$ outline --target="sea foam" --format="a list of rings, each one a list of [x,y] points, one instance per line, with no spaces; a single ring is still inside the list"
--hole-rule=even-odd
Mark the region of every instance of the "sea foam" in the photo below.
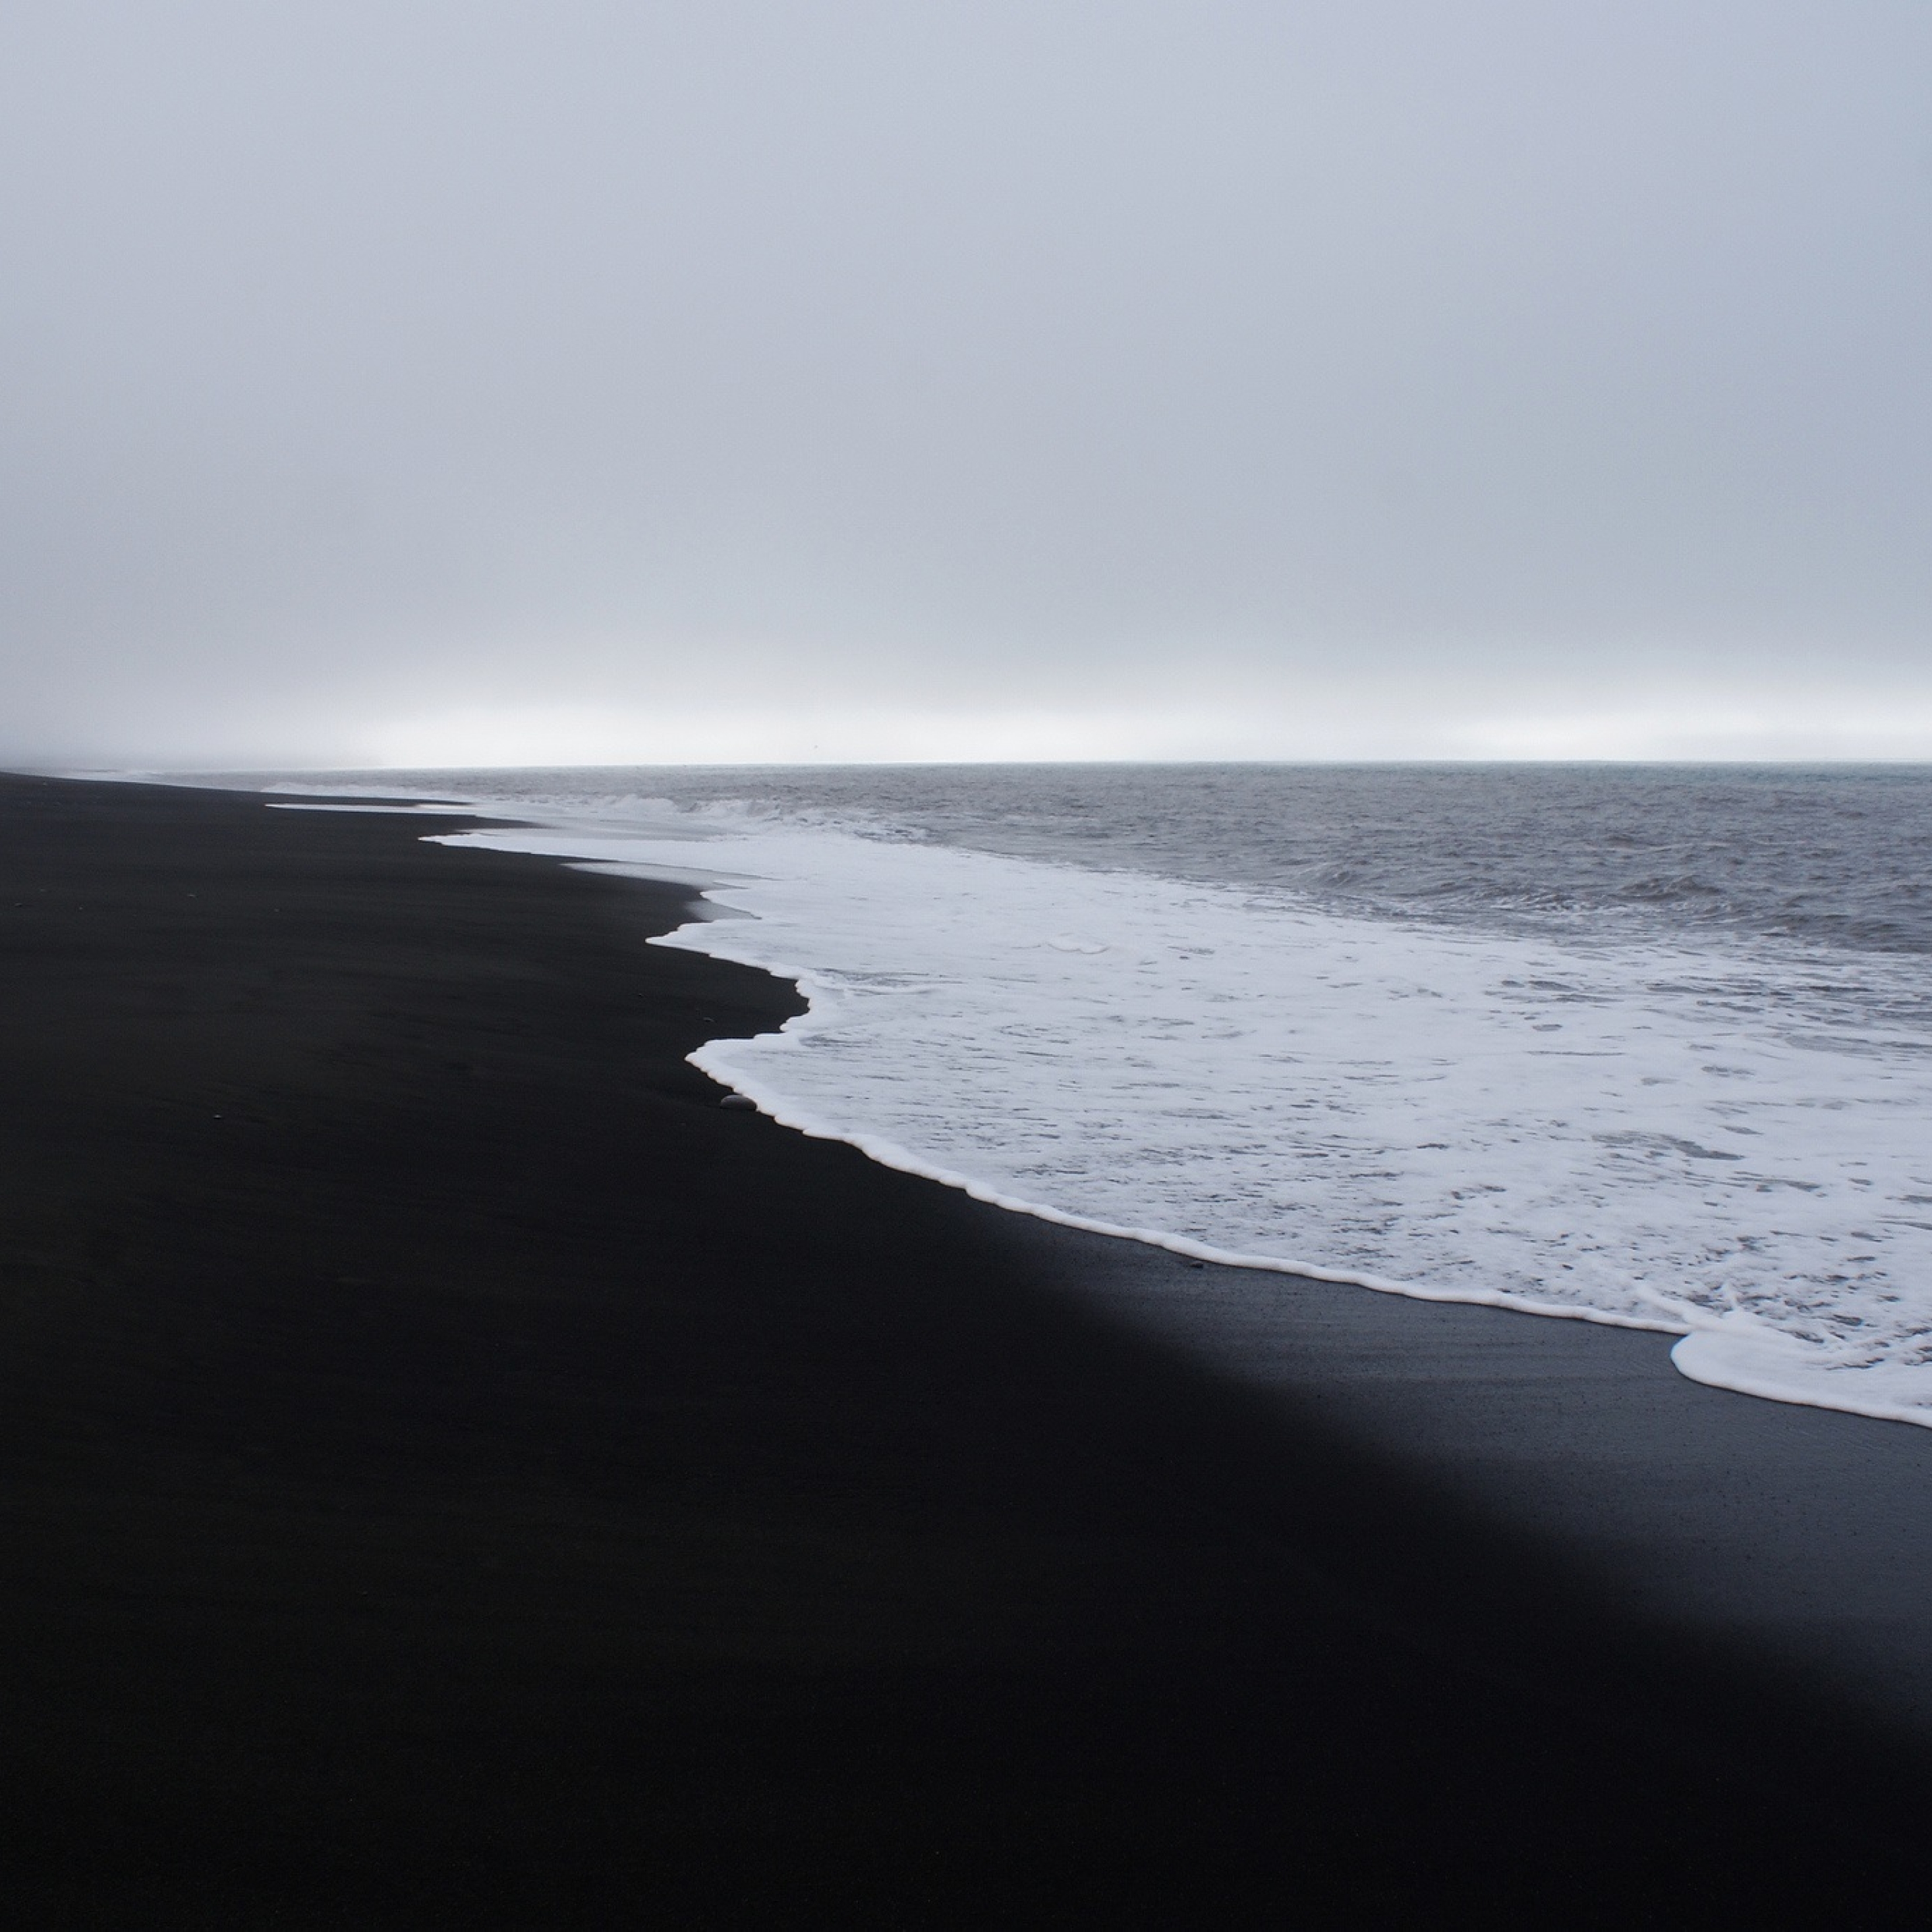
[[[1377,1288],[1678,1333],[1676,1364],[1694,1379],[1756,1394],[1932,1425],[1932,1123],[1923,1033],[1884,1016],[1912,1004],[1922,962],[1740,943],[1720,946],[1624,934],[1597,941],[1340,914],[1300,896],[867,836],[848,826],[727,807],[652,810],[628,801],[620,820],[560,812],[550,826],[451,834],[444,842],[556,855],[656,876],[704,879],[712,908],[747,916],[698,920],[657,941],[764,968],[799,982],[810,1010],[776,1034],[709,1042],[692,1059],[781,1121],[1011,1208],[1216,1259]]]

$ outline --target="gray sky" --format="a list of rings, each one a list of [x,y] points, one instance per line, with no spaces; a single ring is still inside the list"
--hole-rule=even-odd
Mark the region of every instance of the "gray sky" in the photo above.
[[[1932,754],[1932,10],[1919,0],[542,0],[11,1],[0,60],[0,757],[46,761],[1063,755]]]

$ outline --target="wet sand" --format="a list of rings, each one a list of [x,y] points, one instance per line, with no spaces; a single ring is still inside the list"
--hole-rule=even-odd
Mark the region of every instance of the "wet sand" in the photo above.
[[[1916,1923],[1926,1763],[1898,1660],[1912,1652],[1927,1442],[1922,1432],[1779,1409],[1678,1382],[1652,1339],[1318,1288],[1231,1361],[1220,1350],[1234,1277],[1000,1212],[718,1104],[683,1054],[705,1038],[774,1026],[797,1000],[766,975],[644,943],[684,917],[685,891],[426,844],[406,818],[273,812],[248,796],[16,778],[0,782],[0,1043],[9,1103],[0,1132],[0,1782],[7,1891],[36,1924],[334,1925],[1408,1924],[1449,1913],[1521,1924],[1798,1922]],[[1681,1520],[1630,1502],[1667,1483]]]
[[[1209,1268],[1176,1279],[1172,1264],[1120,1263],[1094,1277],[1071,1258],[1068,1272],[1104,1306],[1244,1385],[1270,1394],[1296,1417],[1316,1418],[1570,1564],[1592,1594],[1732,1660],[1747,1658],[1807,1682],[1828,1703],[1861,1708],[1873,1721],[1932,1742],[1932,1430],[1739,1395],[1688,1381],[1670,1366],[1671,1336],[1468,1306],[1431,1303],[1258,1272]]]

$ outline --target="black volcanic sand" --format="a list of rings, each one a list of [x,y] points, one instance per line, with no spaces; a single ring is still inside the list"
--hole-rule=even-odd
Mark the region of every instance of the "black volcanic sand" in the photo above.
[[[1258,1394],[1111,1318],[1088,1288],[1202,1282],[1174,1257],[1045,1228],[731,1110],[682,1056],[705,1037],[770,1029],[797,1006],[793,989],[762,974],[644,943],[683,917],[685,892],[423,843],[407,818],[280,812],[233,795],[17,778],[0,782],[5,1145],[0,1151],[1,1882],[18,1922],[40,1926],[1191,1925],[1919,1922],[1926,1769],[1915,1748],[1777,1669],[1713,1647],[1391,1449],[1315,1376]],[[1492,1429],[1495,1388],[1450,1368],[1432,1382],[1433,1414]],[[1622,1412],[1605,1396],[1588,1427],[1613,1457]]]
[[[1932,1739],[1932,1430],[1751,1398],[1690,1382],[1668,1366],[1671,1336],[1373,1294],[1240,1269],[1206,1269],[1179,1284],[1149,1268],[1115,1268],[1092,1283],[1108,1305],[1244,1381],[1287,1396],[1300,1418],[1322,1420],[1421,1472],[1436,1486],[1564,1553],[1588,1577],[1591,1592],[1736,1656],[1750,1652],[1810,1684],[1814,1695]]]

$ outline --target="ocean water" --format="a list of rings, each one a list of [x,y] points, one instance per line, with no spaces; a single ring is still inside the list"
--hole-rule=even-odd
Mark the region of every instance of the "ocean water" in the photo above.
[[[526,823],[452,835],[448,842],[552,854],[701,886],[709,914],[658,941],[762,967],[799,981],[811,1009],[776,1035],[708,1043],[693,1058],[780,1120],[1014,1208],[1250,1265],[1372,1287],[1676,1332],[1676,1364],[1695,1378],[1751,1393],[1932,1425],[1932,771],[1923,768],[1036,767],[628,770],[330,775],[328,787],[467,800]]]

